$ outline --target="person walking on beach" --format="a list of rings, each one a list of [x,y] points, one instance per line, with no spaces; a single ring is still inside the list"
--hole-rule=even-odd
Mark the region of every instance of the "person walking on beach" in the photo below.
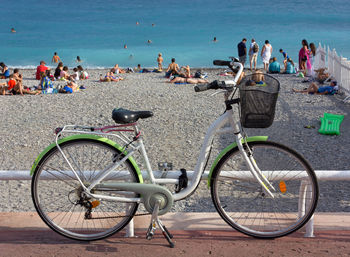
[[[56,52],[55,52],[53,57],[52,58],[51,62],[53,63],[57,63],[61,62],[61,60],[59,56],[58,56]]]
[[[162,65],[163,60],[162,53],[159,53],[158,56],[157,60],[158,66],[158,70],[161,71],[162,71],[163,68]]]
[[[250,68],[251,72],[252,70],[253,62],[254,64],[254,70],[256,70],[257,58],[259,50],[259,46],[258,45],[255,41],[255,39],[252,39],[251,42],[249,52]]]
[[[243,38],[241,42],[237,45],[238,51],[238,53],[240,64],[241,62],[244,68],[244,65],[246,61],[247,50],[246,45],[247,39],[245,38]]]
[[[269,69],[269,63],[273,49],[271,45],[268,40],[265,40],[265,43],[262,49],[261,54],[262,60],[264,65],[264,69],[267,73]]]

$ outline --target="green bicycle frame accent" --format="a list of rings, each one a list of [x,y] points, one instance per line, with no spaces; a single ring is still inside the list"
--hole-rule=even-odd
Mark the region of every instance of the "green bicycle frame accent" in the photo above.
[[[57,141],[59,145],[65,142],[77,139],[90,139],[100,141],[106,143],[120,151],[125,155],[127,155],[127,152],[118,144],[110,139],[95,135],[87,134],[81,134],[77,135],[74,135],[63,138]],[[36,168],[45,154],[55,147],[56,147],[56,143],[53,143],[47,147],[44,151],[42,151],[35,161],[31,169],[30,173],[31,177],[33,175]],[[139,178],[141,184],[142,182],[143,184],[143,179],[142,174],[137,164],[131,156],[128,158],[130,162],[135,169]]]
[[[213,165],[212,165],[209,173],[207,182],[208,188],[210,188],[211,178],[213,172],[218,163],[223,156],[229,151],[234,148],[238,147],[236,142],[233,143],[225,148],[226,149],[222,150],[213,163]],[[263,141],[267,141],[268,137],[266,136],[252,136],[254,137],[249,137],[245,140],[248,142]],[[242,138],[242,144],[244,140]]]

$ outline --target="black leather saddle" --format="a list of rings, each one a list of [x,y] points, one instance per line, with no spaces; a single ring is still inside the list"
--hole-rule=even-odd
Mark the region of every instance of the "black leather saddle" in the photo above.
[[[153,116],[153,113],[150,111],[131,111],[126,109],[120,108],[116,109],[114,109],[112,113],[112,117],[115,122],[119,124],[124,124],[133,123],[137,121],[137,120],[141,118],[142,119],[148,118]]]

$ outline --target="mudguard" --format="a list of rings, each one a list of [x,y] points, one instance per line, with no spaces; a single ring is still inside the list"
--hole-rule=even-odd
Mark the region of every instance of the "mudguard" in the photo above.
[[[100,141],[108,144],[120,151],[125,155],[128,153],[120,146],[120,145],[113,141],[107,138],[102,137],[97,135],[85,134],[77,134],[79,135],[74,135],[66,137],[63,138],[58,141],[58,144],[61,144],[65,142],[77,139],[90,139]],[[55,146],[56,148],[56,143],[53,143],[50,145],[40,153],[40,154],[36,159],[31,169],[30,173],[31,177],[33,175],[36,168],[41,161],[44,155],[54,148]],[[137,164],[131,155],[128,159],[136,171],[140,181],[140,183],[143,183],[143,179],[142,174]]]

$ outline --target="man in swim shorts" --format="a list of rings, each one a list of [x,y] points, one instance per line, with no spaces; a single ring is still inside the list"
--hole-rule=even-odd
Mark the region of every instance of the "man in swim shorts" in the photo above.
[[[237,45],[238,51],[238,53],[240,64],[241,62],[244,68],[244,65],[246,61],[247,50],[246,45],[247,39],[245,38],[243,38],[241,42]]]

